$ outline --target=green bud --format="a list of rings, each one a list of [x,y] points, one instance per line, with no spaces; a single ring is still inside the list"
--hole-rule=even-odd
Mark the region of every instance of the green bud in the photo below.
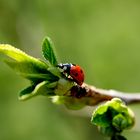
[[[56,104],[63,104],[69,109],[74,110],[78,110],[84,107],[85,105],[84,101],[83,103],[81,99],[77,99],[69,96],[52,96],[54,97],[50,97],[52,98],[52,102]]]
[[[123,130],[124,129],[126,129],[128,125],[128,121],[126,117],[125,117],[121,114],[116,115],[113,119],[112,122],[113,127],[115,127],[118,132],[119,130],[119,132]]]
[[[73,82],[66,80],[68,79],[60,78],[58,81],[57,88],[56,86],[55,93],[57,95],[61,95],[59,96],[66,94],[68,94],[69,93],[71,88],[73,87],[71,86],[74,86]]]
[[[125,129],[131,128],[134,124],[135,120],[134,114],[130,108],[126,106],[122,100],[117,98],[115,98],[110,101],[106,102],[105,104],[101,105],[93,112],[91,120],[92,124],[98,125],[97,126],[101,129],[99,129],[103,134],[108,135],[112,135],[116,133],[120,133]]]
[[[115,133],[115,129],[114,128],[110,126],[111,127],[99,127],[99,131],[104,135],[109,136],[113,136]]]

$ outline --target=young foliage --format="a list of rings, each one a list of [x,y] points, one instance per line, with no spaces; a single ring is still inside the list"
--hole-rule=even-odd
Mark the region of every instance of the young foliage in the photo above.
[[[91,120],[92,124],[94,124],[98,126],[100,131],[104,134],[109,136],[115,139],[112,140],[117,140],[118,137],[124,139],[124,137],[119,134],[123,131],[123,130],[128,129],[132,127],[133,127],[135,120],[133,112],[127,107],[121,99],[115,98],[110,101],[106,102],[105,104],[101,105],[93,112]]]
[[[10,45],[4,44],[0,44],[0,54],[2,54],[8,57],[4,58],[4,62],[18,73],[18,74],[31,81],[31,86],[28,87],[20,92],[19,97],[20,100],[24,100],[28,99],[37,95],[42,95],[51,96],[55,94],[54,91],[55,87],[57,87],[57,82],[59,81],[61,74],[57,67],[54,67],[54,65],[57,65],[57,61],[52,48],[52,43],[50,39],[49,38],[45,38],[42,48],[43,49],[43,53],[45,57],[48,61],[44,62],[43,61],[26,54],[26,53]],[[52,86],[53,84],[53,88]]]
[[[47,71],[48,66],[49,68],[49,64],[45,63],[42,61],[40,61],[40,60],[28,55],[22,51],[10,45],[1,44],[0,47],[0,53],[5,55],[6,56],[7,56],[11,59],[6,59],[5,61],[9,66],[17,71],[17,72],[22,73],[46,73]]]
[[[46,37],[43,42],[42,47],[42,51],[44,56],[47,61],[43,61],[26,54],[26,53],[10,45],[8,45],[0,44],[0,54],[4,54],[2,55],[7,56],[4,60],[4,62],[18,73],[18,74],[27,79],[30,80],[31,84],[30,86],[22,90],[19,94],[19,100],[26,100],[38,95],[41,95],[51,97],[53,101],[54,96],[62,96],[70,93],[70,89],[74,86],[74,82],[73,82],[69,80],[63,75],[61,73],[57,66],[58,62],[56,58],[56,56],[54,52],[54,47],[52,42],[50,38]],[[67,104],[66,102],[67,98],[63,98],[63,102],[62,100],[58,101],[62,104]],[[72,105],[70,103],[68,106]]]
[[[56,95],[54,93],[54,89],[57,83],[57,82],[52,83],[54,84],[47,82],[49,81],[44,81],[40,83],[39,84],[30,86],[20,92],[19,96],[19,100],[26,100],[34,96],[39,95],[43,95],[47,96],[52,95]]]
[[[55,53],[54,52],[54,46],[50,38],[48,37],[46,37],[43,42],[42,49],[43,54],[45,59],[49,61],[53,66],[56,66],[58,64]]]

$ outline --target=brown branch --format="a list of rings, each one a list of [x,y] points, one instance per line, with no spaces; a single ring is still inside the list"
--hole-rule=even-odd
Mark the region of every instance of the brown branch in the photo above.
[[[100,89],[90,85],[84,83],[82,86],[83,87],[76,86],[71,89],[71,96],[78,98],[80,100],[85,102],[87,106],[88,105],[91,106],[96,105],[104,101],[110,100],[115,97],[121,98],[126,104],[137,103],[135,102],[140,102],[140,93],[127,93],[115,90],[109,89],[111,90]]]

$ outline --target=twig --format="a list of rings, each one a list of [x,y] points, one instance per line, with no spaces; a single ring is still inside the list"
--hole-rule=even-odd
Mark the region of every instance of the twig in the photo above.
[[[84,83],[82,87],[77,86],[72,89],[71,91],[71,95],[78,98],[83,101],[85,101],[86,104],[90,106],[96,105],[104,101],[110,100],[115,97],[121,98],[126,104],[128,104],[140,102],[140,93],[128,93],[115,90],[111,89],[109,90],[96,88],[95,86],[92,86]]]

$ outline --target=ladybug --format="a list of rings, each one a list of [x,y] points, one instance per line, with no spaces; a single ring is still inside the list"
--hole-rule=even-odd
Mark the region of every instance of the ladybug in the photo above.
[[[69,77],[79,85],[81,86],[83,84],[84,80],[84,73],[82,69],[79,65],[68,63],[64,63],[66,64],[57,64],[59,65],[57,66],[63,70],[62,72],[68,77]]]

